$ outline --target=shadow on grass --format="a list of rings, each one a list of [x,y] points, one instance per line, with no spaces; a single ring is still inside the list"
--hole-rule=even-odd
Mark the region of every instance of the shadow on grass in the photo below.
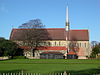
[[[76,71],[72,70],[58,71],[48,73],[44,74],[40,74],[42,75],[93,75],[97,74],[95,75],[100,74],[100,66],[99,68],[95,69],[97,68],[84,70]],[[1,70],[0,69],[0,73],[20,73],[23,71],[21,70],[3,70],[5,71]],[[24,73],[29,73],[27,72],[24,70],[23,69]],[[34,75],[34,73],[31,74]],[[2,75],[4,74],[0,74]],[[39,73],[38,72],[38,74],[39,74]],[[61,74],[61,73],[62,73],[63,74]]]
[[[53,73],[62,73],[65,75],[89,75],[100,74],[100,68],[96,68],[98,69],[90,69],[77,71],[72,70],[68,70],[55,72]],[[65,72],[66,74],[63,73]]]
[[[0,70],[0,73],[18,73],[22,71],[23,70]]]

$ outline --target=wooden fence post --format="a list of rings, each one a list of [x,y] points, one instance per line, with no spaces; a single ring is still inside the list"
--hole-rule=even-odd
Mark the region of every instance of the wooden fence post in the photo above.
[[[21,75],[24,75],[23,70],[21,71]]]
[[[63,73],[60,74],[63,75]]]
[[[32,73],[30,74],[32,75]]]
[[[19,72],[18,74],[20,75],[22,73]]]
[[[66,71],[64,71],[63,75],[67,75]]]
[[[5,73],[2,74],[5,75]]]

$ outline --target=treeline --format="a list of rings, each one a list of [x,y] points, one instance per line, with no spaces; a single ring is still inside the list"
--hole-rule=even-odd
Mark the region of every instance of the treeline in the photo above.
[[[12,40],[7,40],[3,38],[0,38],[0,57],[5,56],[11,56],[13,59],[13,56],[23,56],[23,49],[20,48],[16,43],[11,41]]]

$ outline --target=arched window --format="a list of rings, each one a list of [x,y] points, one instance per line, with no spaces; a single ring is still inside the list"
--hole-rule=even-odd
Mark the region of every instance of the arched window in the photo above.
[[[61,43],[59,40],[59,45],[60,47]]]
[[[55,47],[56,45],[56,40],[55,42]]]
[[[51,46],[51,44],[52,43],[48,42],[48,46]]]
[[[43,45],[46,46],[46,42],[43,42]]]
[[[80,48],[82,44],[80,42]]]
[[[86,44],[85,42],[85,46],[86,48]]]

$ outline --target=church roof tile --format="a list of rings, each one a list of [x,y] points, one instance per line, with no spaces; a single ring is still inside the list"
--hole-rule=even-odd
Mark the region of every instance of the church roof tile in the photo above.
[[[66,40],[67,32],[66,33],[65,28],[47,28],[43,29],[39,29],[42,30],[46,30],[47,34],[42,38],[40,39],[45,40]],[[88,41],[89,39],[89,34],[88,30],[69,30],[69,36],[68,40],[75,41]],[[27,31],[25,30],[30,30],[32,29],[12,29],[11,35],[10,36],[10,40],[16,40],[24,38],[20,36],[23,34],[21,33],[23,30]]]

